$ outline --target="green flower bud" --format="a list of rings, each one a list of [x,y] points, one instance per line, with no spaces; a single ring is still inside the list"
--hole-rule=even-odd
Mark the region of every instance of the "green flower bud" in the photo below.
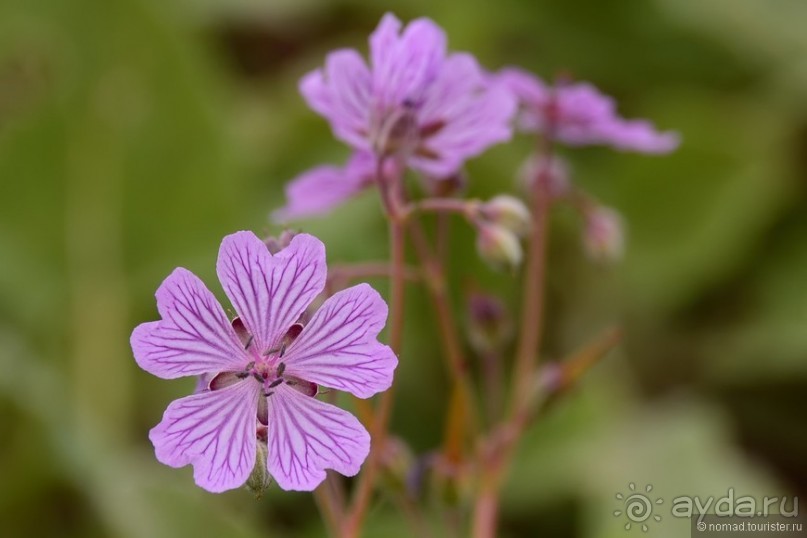
[[[500,225],[485,223],[478,223],[477,228],[478,232],[476,243],[477,250],[481,258],[495,268],[513,271],[521,263],[523,256],[522,248],[516,235],[510,230]]]
[[[526,236],[529,232],[531,224],[531,219],[530,212],[525,204],[517,198],[507,195],[499,195],[480,205],[479,212],[482,217],[489,222],[500,226],[521,237]]]

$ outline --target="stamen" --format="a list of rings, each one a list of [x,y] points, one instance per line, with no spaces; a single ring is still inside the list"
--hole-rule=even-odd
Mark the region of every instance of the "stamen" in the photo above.
[[[285,381],[283,378],[278,378],[270,384],[269,385],[267,388],[271,389],[281,384]]]
[[[274,394],[274,391],[266,391],[268,392],[264,392],[264,396],[267,397],[269,397]]]
[[[237,378],[242,379],[244,379],[250,375],[250,371],[252,370],[255,364],[255,361],[251,361],[245,366],[244,370],[235,374]]]
[[[281,362],[278,366],[277,369],[276,374],[278,377],[283,376],[283,375],[285,371],[286,367],[285,363]]]

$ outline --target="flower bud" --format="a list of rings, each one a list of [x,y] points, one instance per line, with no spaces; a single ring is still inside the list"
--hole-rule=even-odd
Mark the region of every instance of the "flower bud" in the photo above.
[[[260,499],[272,484],[272,479],[267,470],[267,445],[265,440],[260,439],[261,434],[259,431],[259,438],[257,443],[256,458],[255,466],[245,484],[246,488],[254,494],[256,499]],[[266,436],[266,427],[263,425],[263,435]]]
[[[423,182],[424,188],[430,197],[445,198],[461,197],[467,189],[468,181],[467,176],[463,170],[459,170],[448,176],[435,177],[433,176],[423,176]]]
[[[524,236],[528,234],[531,222],[530,212],[524,203],[517,198],[507,195],[498,195],[481,205],[479,209],[480,216],[491,223],[502,227],[519,236]]]
[[[477,224],[477,234],[476,247],[481,258],[495,268],[509,270],[513,270],[521,263],[523,256],[522,248],[516,235],[508,229],[500,225],[481,222]]]
[[[396,437],[390,437],[385,440],[383,448],[380,455],[380,461],[383,472],[383,476],[386,483],[389,487],[397,491],[403,492],[409,495],[409,486],[408,482],[414,465],[414,457],[411,450],[404,441]]]
[[[476,351],[484,354],[502,348],[512,336],[514,327],[510,314],[501,299],[493,295],[478,292],[474,292],[469,295],[468,302],[468,333],[469,341]]]
[[[621,217],[617,212],[609,208],[598,206],[585,212],[586,221],[583,236],[583,242],[586,253],[592,260],[604,262],[613,262],[619,260],[624,252],[624,231]]]
[[[524,162],[517,173],[517,177],[520,184],[528,191],[532,190],[532,187],[539,178],[546,182],[550,197],[554,199],[561,198],[568,195],[571,187],[570,180],[570,172],[568,162],[554,154],[548,163],[545,157],[533,154]]]

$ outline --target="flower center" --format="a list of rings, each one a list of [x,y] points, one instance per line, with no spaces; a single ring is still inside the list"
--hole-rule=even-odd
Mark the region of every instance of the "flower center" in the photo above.
[[[379,155],[387,156],[396,154],[406,156],[410,154],[417,148],[420,139],[416,116],[417,104],[411,100],[405,100],[400,107],[381,111],[375,115],[372,121],[372,142],[374,151]]]

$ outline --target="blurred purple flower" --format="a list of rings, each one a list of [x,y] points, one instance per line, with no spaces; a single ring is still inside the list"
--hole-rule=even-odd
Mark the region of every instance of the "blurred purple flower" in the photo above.
[[[386,14],[370,37],[370,59],[369,66],[356,50],[342,49],[329,53],[324,68],[307,73],[300,82],[300,90],[310,106],[329,121],[335,136],[357,150],[370,152],[377,156],[398,155],[412,168],[432,176],[445,177],[457,171],[466,160],[479,154],[492,145],[511,138],[510,121],[515,110],[515,101],[509,91],[485,75],[473,56],[463,53],[447,54],[445,32],[432,21],[424,18],[414,20],[404,28],[394,15]]]
[[[289,182],[285,189],[287,201],[285,206],[273,212],[272,219],[277,222],[286,222],[292,220],[325,214],[371,185],[375,180],[377,160],[372,153],[365,151],[356,151],[344,166],[322,165],[306,171]],[[387,176],[393,175],[396,165],[393,161],[386,161],[383,172]]]
[[[619,150],[649,153],[667,153],[676,149],[680,142],[679,134],[670,131],[660,132],[647,120],[626,120],[617,115],[615,102],[612,98],[601,93],[592,85],[584,82],[549,86],[536,76],[518,68],[506,68],[493,78],[509,88],[520,102],[519,126],[525,131],[543,133],[551,126],[554,138],[563,143],[574,146],[591,145],[608,145]]]
[[[131,343],[138,366],[165,380],[186,376],[201,376],[201,391],[170,403],[160,423],[149,432],[159,461],[174,468],[193,464],[196,484],[211,492],[221,492],[244,484],[256,463],[257,434],[264,436],[268,454],[266,468],[283,490],[313,490],[324,478],[328,467],[348,476],[355,475],[369,452],[370,435],[354,416],[314,397],[317,383],[367,398],[390,387],[397,359],[391,349],[376,340],[387,318],[387,307],[380,295],[365,283],[345,290],[327,299],[304,328],[297,324],[302,313],[323,289],[326,277],[325,248],[319,240],[303,233],[294,237],[288,246],[273,257],[260,239],[250,232],[239,232],[223,239],[217,265],[218,276],[239,317],[231,323],[216,298],[195,275],[179,267],[162,284],[155,295],[162,320],[140,324],[132,334]]]

